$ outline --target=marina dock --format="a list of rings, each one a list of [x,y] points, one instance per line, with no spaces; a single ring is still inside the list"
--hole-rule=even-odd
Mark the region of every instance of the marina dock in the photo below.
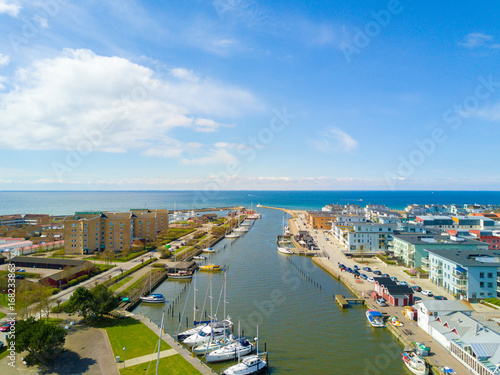
[[[345,309],[349,307],[349,305],[354,304],[359,304],[363,305],[365,304],[365,300],[360,298],[346,298],[343,296],[339,295],[335,295],[335,300],[339,306],[340,308]]]

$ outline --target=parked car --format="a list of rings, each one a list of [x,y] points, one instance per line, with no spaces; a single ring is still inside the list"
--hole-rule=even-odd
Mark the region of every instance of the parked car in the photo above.
[[[345,272],[353,273],[353,270],[349,267],[348,266],[345,270],[347,271]]]
[[[15,321],[11,322],[8,322],[1,326],[0,328],[0,332],[8,332],[10,329],[11,325],[15,325]]]
[[[432,291],[428,290],[422,290],[421,293],[426,296],[433,296],[433,295]]]
[[[400,285],[409,286],[409,284],[405,281],[401,281],[397,283]]]
[[[371,268],[369,267],[363,267],[363,270],[367,272],[372,272]]]
[[[412,289],[416,292],[421,292],[422,290],[423,289],[419,286],[415,285],[410,287],[412,288],[410,289]]]
[[[18,279],[24,279],[24,276],[22,275],[15,275],[15,277],[13,278]]]
[[[341,268],[345,268],[347,267],[343,264],[340,264],[339,262],[338,267]]]
[[[373,277],[367,277],[367,281],[371,283],[374,283],[374,281]]]
[[[26,272],[26,270],[24,269],[18,269],[17,272]]]
[[[353,274],[356,278],[356,276],[359,277],[360,276],[360,272],[358,270],[354,270]]]
[[[398,282],[398,279],[395,277],[393,276],[389,278],[391,279],[391,280],[395,282]]]
[[[353,269],[355,270],[359,270],[359,267],[356,265],[354,265]]]
[[[443,296],[434,296],[434,299],[437,300],[447,300],[447,298]]]
[[[389,278],[391,276],[389,274],[385,273],[380,276],[385,277]]]
[[[364,279],[365,280],[368,278],[367,275],[362,273],[361,275],[360,273],[360,278]]]
[[[382,275],[382,272],[378,270],[374,270],[373,273],[376,275]]]
[[[380,306],[387,306],[387,304],[384,298],[380,298],[376,300],[376,303]]]

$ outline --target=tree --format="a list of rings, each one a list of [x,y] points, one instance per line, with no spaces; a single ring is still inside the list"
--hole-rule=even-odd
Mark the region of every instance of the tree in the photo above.
[[[30,354],[25,358],[30,362],[40,363],[45,366],[61,354],[64,349],[65,338],[67,334],[66,330],[53,323],[48,323],[42,320],[35,320],[32,316],[26,320],[19,321],[16,325],[16,343],[15,350],[19,353],[26,351]]]
[[[72,314],[77,312],[85,318],[91,314],[93,310],[93,294],[89,290],[84,287],[78,287],[74,292],[66,304],[64,309],[68,314]]]
[[[110,264],[112,263],[115,257],[114,251],[110,249],[107,249],[103,252],[103,256],[107,263]]]
[[[93,297],[92,306],[92,312],[96,315],[103,316],[101,315],[106,314],[118,307],[119,303],[119,299],[103,284],[98,284],[91,292]]]

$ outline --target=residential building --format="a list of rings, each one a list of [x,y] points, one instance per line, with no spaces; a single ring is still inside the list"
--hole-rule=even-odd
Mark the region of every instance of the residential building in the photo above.
[[[429,249],[430,273],[430,278],[432,282],[458,298],[465,299],[471,302],[476,302],[481,299],[497,297],[497,275],[500,264],[500,251],[461,249]]]
[[[49,214],[14,214],[12,215],[0,215],[0,225],[14,226],[31,225],[45,225],[49,224]]]
[[[429,271],[429,263],[427,250],[434,249],[487,249],[488,245],[480,241],[461,238],[453,236],[429,234],[394,234],[393,247],[392,249],[395,256],[400,258],[404,262],[407,267],[414,268],[421,268],[425,271]]]
[[[396,224],[377,224],[365,222],[337,222],[332,225],[331,232],[339,244],[341,244],[345,252],[350,252],[354,253],[359,252],[370,252],[375,253],[388,250],[388,243],[392,240],[392,235]]]
[[[306,211],[306,218],[310,226],[314,229],[327,229],[327,230],[331,229],[332,222],[337,215],[337,213],[330,212],[326,211]]]
[[[487,243],[489,246],[488,248],[491,250],[495,250],[500,249],[500,236],[496,235],[493,235],[493,231],[489,230],[468,230],[465,229],[461,230],[448,230],[447,232],[448,234],[464,238],[473,239],[478,239],[479,241]]]
[[[129,212],[122,213],[118,212],[76,212],[74,216],[66,217],[63,222],[64,226],[65,252],[71,254],[83,254],[110,249],[114,251],[126,251],[130,250],[134,240],[154,241],[160,232],[168,229],[168,210],[137,209],[133,209]]]

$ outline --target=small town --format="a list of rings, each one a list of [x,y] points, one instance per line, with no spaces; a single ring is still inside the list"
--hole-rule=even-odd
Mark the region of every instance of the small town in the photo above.
[[[119,374],[142,369],[146,363],[156,363],[165,374],[213,373],[211,357],[228,346],[234,355],[224,360],[234,360],[237,350],[262,364],[261,372],[274,355],[250,341],[240,348],[225,335],[235,330],[229,319],[216,322],[212,319],[191,328],[186,315],[186,331],[172,335],[143,314],[133,312],[138,305],[165,304],[165,296],[154,291],[161,284],[183,280],[180,298],[199,273],[215,274],[228,272],[225,265],[207,263],[207,256],[225,249],[254,228],[255,221],[265,221],[269,213],[280,212],[284,215],[282,228],[276,228],[276,245],[267,257],[310,257],[313,263],[347,288],[348,294],[332,295],[331,304],[342,310],[365,305],[367,322],[373,327],[388,329],[405,348],[403,360],[411,373],[494,375],[500,367],[500,214],[497,206],[467,205],[409,205],[403,210],[395,210],[382,205],[330,204],[315,212],[257,205],[257,210],[241,207],[212,208],[170,212],[166,209],[132,209],[128,212],[76,212],[72,215],[20,214],[0,216],[1,244],[0,265],[3,296],[0,300],[2,373],[37,373],[38,369],[55,374],[86,373]],[[211,341],[189,342],[205,327],[224,327]],[[43,341],[49,350],[43,350],[23,334]],[[162,312],[173,317],[175,302]],[[53,330],[45,339],[38,336],[47,329]],[[226,368],[224,373],[231,374],[231,368]],[[155,349],[159,339],[161,349]],[[311,279],[316,288],[321,286]]]

